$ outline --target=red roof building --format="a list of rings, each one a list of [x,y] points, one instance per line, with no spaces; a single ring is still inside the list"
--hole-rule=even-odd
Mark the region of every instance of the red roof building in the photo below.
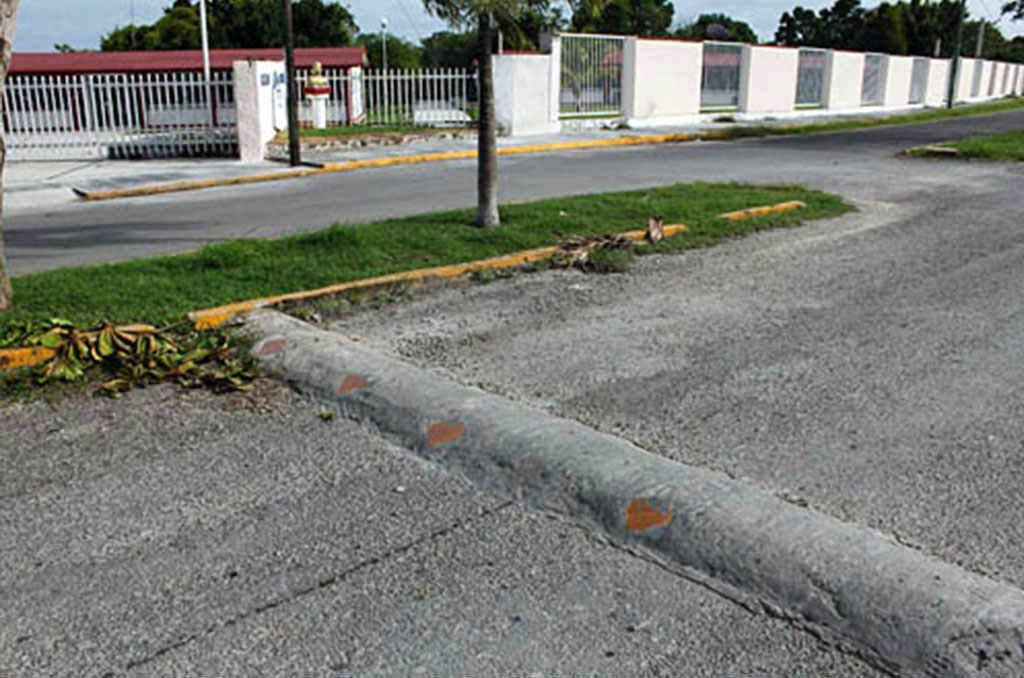
[[[14,53],[8,75],[63,75],[109,73],[171,72],[201,71],[203,67],[202,51],[198,50],[180,51],[90,52],[55,53]],[[344,69],[369,65],[364,47],[295,48],[295,62],[298,69],[311,68],[318,60],[325,68]],[[283,60],[283,50],[278,48],[263,49],[226,49],[210,51],[211,71],[231,71],[234,61],[255,60]]]

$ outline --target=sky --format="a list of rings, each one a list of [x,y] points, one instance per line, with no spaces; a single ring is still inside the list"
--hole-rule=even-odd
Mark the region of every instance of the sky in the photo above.
[[[77,49],[98,49],[101,36],[116,27],[132,23],[133,11],[136,23],[152,23],[173,0],[21,0],[14,43],[14,51],[52,51],[55,43],[65,43]],[[421,0],[340,0],[352,12],[361,30],[365,32],[379,32],[382,17],[388,18],[388,31],[415,42],[445,28],[444,24],[426,13]],[[755,30],[762,41],[771,41],[780,15],[796,5],[817,9],[832,5],[834,0],[748,0],[737,2],[674,0],[676,24],[684,24],[703,12],[721,12],[748,22]],[[999,19],[998,11],[1004,0],[967,0],[971,15]],[[1004,17],[998,25],[1007,37],[1024,34],[1024,22],[1011,22]],[[871,8],[879,3],[872,0],[865,0],[862,4]]]

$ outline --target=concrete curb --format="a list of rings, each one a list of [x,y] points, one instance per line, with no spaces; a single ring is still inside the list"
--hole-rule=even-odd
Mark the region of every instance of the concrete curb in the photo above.
[[[149,196],[169,193],[300,178],[321,174],[352,171],[366,169],[477,158],[477,151],[446,152],[393,157],[325,164],[321,167],[287,170],[234,177],[182,181],[102,191],[88,191],[78,188],[71,188],[75,195],[87,201],[102,201],[120,198]],[[513,155],[564,150],[576,150],[609,147],[647,145],[688,141],[700,139],[719,139],[727,136],[718,130],[700,134],[675,134],[620,137],[609,139],[505,147],[498,149],[498,155]]]
[[[1024,676],[1024,591],[966,571],[896,543],[883,535],[786,502],[776,496],[702,468],[685,466],[647,452],[623,440],[451,381],[357,346],[335,335],[274,311],[262,311],[249,317],[245,330],[259,339],[252,354],[301,389],[340,405],[349,415],[373,422],[390,440],[491,490],[506,493],[603,534],[613,541],[755,610],[783,617],[895,675],[934,678],[1006,678]]]

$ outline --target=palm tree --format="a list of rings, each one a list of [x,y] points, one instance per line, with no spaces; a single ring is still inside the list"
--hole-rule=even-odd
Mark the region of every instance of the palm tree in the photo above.
[[[0,0],[0,88],[2,86],[10,66],[12,44],[17,12],[20,0]],[[2,224],[0,220],[0,312],[8,310],[11,306],[13,294],[7,270]],[[0,188],[2,188],[2,174],[6,151],[4,141],[0,137]],[[2,192],[0,192],[0,219],[2,219]]]

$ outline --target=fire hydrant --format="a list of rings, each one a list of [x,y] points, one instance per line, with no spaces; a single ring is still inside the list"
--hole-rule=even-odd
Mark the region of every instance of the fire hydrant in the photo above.
[[[331,88],[327,77],[323,75],[323,68],[321,62],[316,62],[308,79],[307,85],[303,89],[303,93],[311,102],[313,113],[314,129],[327,129],[327,103],[331,92]]]

